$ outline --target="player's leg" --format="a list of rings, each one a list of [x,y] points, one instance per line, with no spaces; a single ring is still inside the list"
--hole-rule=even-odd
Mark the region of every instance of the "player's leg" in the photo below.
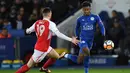
[[[84,65],[85,73],[88,73],[89,69],[89,62],[90,54],[90,50],[92,47],[92,41],[89,41],[87,44],[86,48],[83,48],[84,56],[84,64],[83,62]]]
[[[17,73],[23,73],[27,72],[30,68],[34,66],[35,63],[31,57],[27,64],[24,65],[19,69],[15,72]]]
[[[79,64],[83,62],[84,56],[83,54],[80,54],[77,56],[78,55],[66,54],[65,55],[64,57],[71,60],[75,63]]]
[[[79,44],[80,47],[79,54],[80,55],[76,56],[71,54],[67,54],[66,53],[65,58],[71,59],[73,62],[77,63],[80,63],[84,62],[85,73],[88,73],[88,69],[89,61],[90,51],[88,47],[89,47],[88,44],[89,43],[83,43]]]
[[[48,69],[48,67],[56,62],[56,59],[54,58],[49,58],[45,63],[39,70],[41,71],[39,72],[44,72],[48,73],[52,72]],[[59,55],[61,59],[64,55],[65,53],[65,52],[64,52],[60,55]]]
[[[43,67],[40,68],[41,73],[43,71],[47,73],[48,73],[52,72],[48,69],[49,66],[55,63],[57,59],[62,58],[65,54],[65,52],[63,52],[60,56],[54,49],[50,49],[52,50],[46,55],[49,57],[50,57],[47,61],[43,66]],[[51,47],[50,46],[50,48],[51,48]]]
[[[89,62],[90,50],[86,47],[87,48],[83,48],[84,55],[84,59],[83,63],[84,65],[85,73],[88,73],[89,67]]]
[[[75,63],[79,63],[77,62],[78,56],[77,55],[69,54],[65,54],[65,56],[64,57],[68,59],[69,59]],[[77,45],[80,47],[79,45],[80,43]]]
[[[84,57],[85,57],[90,55],[88,47],[88,43],[86,42],[84,43],[79,44],[80,46],[79,54],[78,59],[78,63],[83,63],[84,59]]]
[[[76,63],[81,64],[79,63],[83,63],[84,58],[84,54],[83,50],[85,46],[86,48],[86,44],[84,43],[79,43],[80,50],[79,51],[79,55],[78,56],[70,54],[66,54],[64,57],[69,59]]]
[[[53,49],[46,55],[50,58],[58,59],[64,56],[65,52],[64,52],[60,55]]]
[[[15,72],[18,73],[24,73],[28,71],[30,69],[27,65],[26,63],[25,65],[24,65]]]
[[[56,59],[55,58],[49,58],[45,64],[44,63],[43,68],[47,68],[54,63],[55,63]],[[57,58],[57,59],[61,58],[65,55],[65,52],[63,52],[60,56],[59,54],[59,58]],[[54,49],[53,48],[53,50],[54,50]],[[49,55],[48,54],[48,56],[49,56]]]
[[[64,52],[60,55],[53,49],[46,55],[51,59],[48,59],[47,63],[44,63],[46,64],[42,67],[47,68],[50,64],[51,66],[54,62],[55,63],[56,60],[62,58],[65,54],[65,52]]]
[[[88,48],[81,48],[79,52],[79,55],[77,56],[76,55],[68,54],[65,55],[65,58],[71,59],[70,60],[72,60],[74,62],[79,64],[79,63],[83,63],[84,64],[85,73],[88,73],[88,67],[89,67],[89,56],[90,56],[90,52]],[[83,63],[84,62],[84,63]]]
[[[40,70],[40,72],[50,73],[52,71],[47,68],[54,63],[55,63],[56,59],[52,58],[49,58],[45,63],[39,70]]]
[[[84,64],[83,62],[84,66],[85,73],[88,73],[89,69],[89,57],[91,56],[85,56],[84,59]]]
[[[75,63],[77,63],[77,57],[79,56],[70,54],[65,54],[65,56],[64,57],[71,60]]]
[[[19,69],[18,70],[16,73],[24,73],[28,71],[29,69],[35,65],[35,63],[37,63],[41,62],[41,60],[47,55],[45,54],[47,53],[43,52],[37,50],[34,50],[34,52],[32,56],[26,65],[23,66]]]

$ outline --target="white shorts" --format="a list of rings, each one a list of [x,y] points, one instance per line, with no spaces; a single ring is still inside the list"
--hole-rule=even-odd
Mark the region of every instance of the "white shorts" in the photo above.
[[[47,51],[48,52],[42,52],[35,49],[33,55],[32,54],[32,59],[33,59],[35,63],[37,63],[41,62],[52,49],[52,47],[50,45]]]

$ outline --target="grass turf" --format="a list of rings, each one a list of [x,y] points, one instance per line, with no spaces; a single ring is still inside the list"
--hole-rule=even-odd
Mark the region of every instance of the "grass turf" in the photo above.
[[[104,68],[106,69],[100,69],[102,68],[99,69],[93,68],[91,69],[90,69],[89,73],[130,73],[130,69],[126,68],[128,69],[122,68],[118,69],[116,68],[112,69],[108,69]],[[76,69],[78,68],[75,69],[71,68],[69,69],[65,68],[63,69],[52,69],[52,73],[84,73],[84,70],[82,69]],[[0,73],[15,73],[16,70],[8,70],[6,69],[2,70],[1,68]],[[38,71],[38,69],[32,69],[28,72],[26,73],[42,73]]]

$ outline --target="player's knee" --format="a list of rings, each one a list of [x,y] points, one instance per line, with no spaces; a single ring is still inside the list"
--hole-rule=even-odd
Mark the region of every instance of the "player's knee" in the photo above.
[[[58,59],[61,57],[58,55],[53,58]]]
[[[90,56],[90,50],[87,48],[83,48],[84,55],[86,56]]]
[[[84,56],[90,56],[90,53],[84,53]]]
[[[82,64],[84,62],[81,60],[77,60],[78,65],[79,64]]]

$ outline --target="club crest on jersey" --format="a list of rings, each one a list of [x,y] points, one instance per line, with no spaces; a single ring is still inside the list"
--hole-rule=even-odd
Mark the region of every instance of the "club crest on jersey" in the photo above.
[[[89,18],[93,21],[94,19],[94,17]]]

